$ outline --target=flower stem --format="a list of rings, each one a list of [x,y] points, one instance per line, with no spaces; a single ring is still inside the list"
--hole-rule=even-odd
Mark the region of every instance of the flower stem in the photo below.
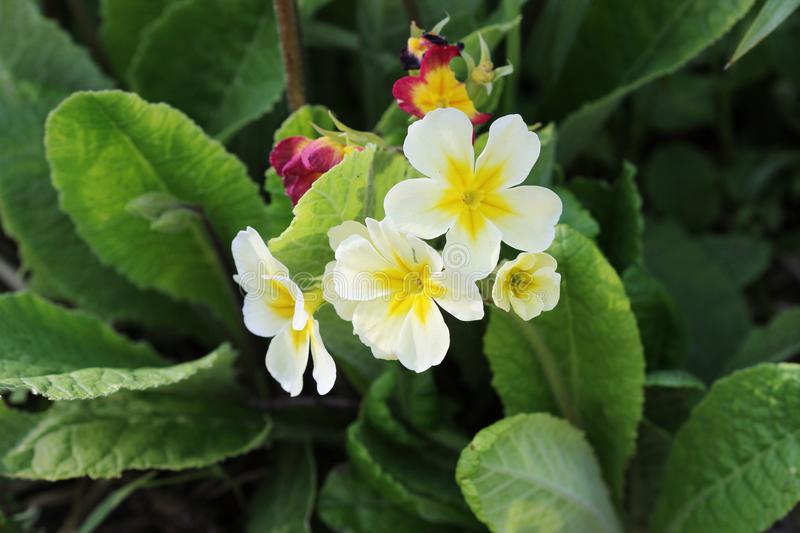
[[[296,4],[294,0],[274,0],[274,7],[277,20],[287,87],[288,102],[290,110],[294,111],[306,103],[302,54],[299,23],[298,25]]]
[[[508,32],[506,39],[506,53],[508,62],[513,65],[514,71],[511,75],[505,78],[503,107],[506,113],[510,113],[514,110],[516,103],[517,86],[522,66],[520,62],[521,52],[521,31],[520,24],[518,24]],[[520,4],[519,0],[503,0],[502,7],[505,19],[509,21],[513,20],[520,15]]]
[[[4,284],[13,292],[25,290],[26,286],[25,281],[20,277],[16,269],[12,265],[8,263],[0,256],[0,281]]]

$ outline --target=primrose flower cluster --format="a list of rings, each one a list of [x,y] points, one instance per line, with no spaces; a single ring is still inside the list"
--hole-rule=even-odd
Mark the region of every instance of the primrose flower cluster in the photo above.
[[[293,396],[300,393],[310,353],[318,394],[326,394],[335,383],[336,367],[322,340],[315,310],[329,302],[341,318],[352,323],[353,331],[377,359],[398,360],[404,367],[419,373],[443,362],[451,341],[442,311],[463,322],[483,319],[485,300],[527,321],[555,307],[559,298],[560,277],[555,259],[544,252],[551,245],[562,210],[561,199],[548,188],[523,184],[540,154],[540,141],[519,115],[502,116],[491,123],[485,148],[476,160],[473,144],[475,125],[489,120],[476,111],[463,87],[455,87],[442,106],[422,95],[431,76],[440,76],[437,87],[446,87],[450,75],[437,71],[459,47],[448,43],[436,33],[425,33],[412,26],[412,35],[401,57],[405,66],[421,65],[417,82],[399,80],[395,85],[395,97],[400,86],[421,118],[410,125],[402,149],[410,165],[424,177],[399,181],[384,197],[384,220],[345,221],[327,231],[334,259],[325,266],[323,277],[310,287],[301,289],[252,227],[238,233],[231,246],[237,269],[235,280],[246,293],[243,312],[245,326],[255,335],[272,338],[266,356],[267,371]],[[269,159],[282,179],[294,204],[317,177],[361,147],[350,144],[352,138],[369,141],[372,134],[351,130],[337,123],[345,142],[330,132],[315,140],[295,136],[277,143]],[[502,243],[521,252],[515,259],[498,265]],[[493,278],[490,296],[478,288]],[[444,235],[444,247],[440,253],[433,245]]]

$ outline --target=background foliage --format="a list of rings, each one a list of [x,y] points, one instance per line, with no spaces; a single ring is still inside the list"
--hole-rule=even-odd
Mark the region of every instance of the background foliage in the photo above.
[[[800,15],[797,0],[461,0],[298,0],[308,106],[290,115],[276,17],[271,0],[0,0],[0,428],[0,531],[131,531],[562,531],[746,532],[800,530],[792,510],[800,498],[800,367],[791,362],[800,352]],[[493,114],[519,113],[539,130],[543,153],[526,183],[554,187],[566,207],[551,251],[564,278],[558,307],[528,323],[495,309],[480,323],[449,322],[453,343],[444,364],[421,376],[375,359],[328,306],[319,312],[322,334],[341,372],[331,394],[290,399],[265,380],[264,343],[244,331],[226,249],[237,230],[253,225],[292,271],[319,275],[330,256],[326,230],[344,220],[383,216],[383,196],[393,184],[415,174],[398,151],[369,147],[323,175],[294,211],[266,157],[274,142],[291,135],[317,136],[310,123],[332,129],[327,109],[352,128],[377,131],[391,145],[401,144],[409,120],[391,100],[391,83],[403,75],[398,58],[411,18],[427,29],[449,13],[445,34],[478,58],[478,31],[488,40],[496,66],[508,59],[516,71],[500,83],[489,105]]]

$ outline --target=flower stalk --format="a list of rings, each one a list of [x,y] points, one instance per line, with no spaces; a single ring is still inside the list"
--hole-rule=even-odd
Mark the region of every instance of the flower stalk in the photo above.
[[[299,23],[297,19],[297,8],[294,0],[274,0],[274,7],[276,15],[283,60],[287,89],[288,104],[291,111],[295,111],[306,103],[304,75]]]

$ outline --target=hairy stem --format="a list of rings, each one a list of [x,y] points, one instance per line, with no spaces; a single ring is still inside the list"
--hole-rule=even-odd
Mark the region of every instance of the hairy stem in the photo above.
[[[25,290],[26,286],[25,281],[20,277],[16,269],[10,264],[0,257],[0,282],[7,286],[8,289],[13,292]]]
[[[299,23],[298,25],[296,4],[294,0],[274,0],[274,7],[277,20],[287,87],[288,102],[290,110],[294,111],[306,103],[302,54]]]

